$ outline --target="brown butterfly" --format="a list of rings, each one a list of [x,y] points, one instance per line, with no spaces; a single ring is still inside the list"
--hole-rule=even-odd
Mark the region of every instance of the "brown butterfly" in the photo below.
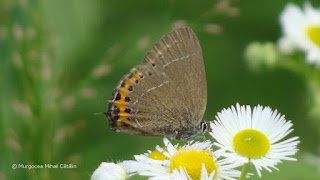
[[[168,136],[177,139],[193,139],[198,133],[207,130],[207,125],[202,120],[206,108],[207,96],[206,76],[201,48],[197,37],[191,28],[181,28],[175,30],[164,36],[147,52],[141,65],[132,68],[120,81],[113,91],[112,96],[109,101],[109,106],[106,114],[111,130],[118,132],[122,132],[137,135]]]

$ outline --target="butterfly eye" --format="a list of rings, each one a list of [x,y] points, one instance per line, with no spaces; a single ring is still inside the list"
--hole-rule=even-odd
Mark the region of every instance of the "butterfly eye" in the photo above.
[[[200,124],[200,127],[201,131],[205,132],[206,130],[207,132],[207,123],[202,121]]]

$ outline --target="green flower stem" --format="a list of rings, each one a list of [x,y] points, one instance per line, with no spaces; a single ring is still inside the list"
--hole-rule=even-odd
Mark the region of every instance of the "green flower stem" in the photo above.
[[[320,76],[320,72],[318,68],[313,65],[308,65],[305,61],[303,56],[299,57],[297,57],[299,61],[297,61],[291,57],[279,57],[278,64],[279,66],[287,69],[304,78],[308,91],[308,96],[309,96],[307,101],[309,105],[309,115],[313,118],[319,119],[320,115],[319,111],[320,107]]]
[[[307,81],[311,81],[320,82],[320,74],[318,68],[315,68],[307,64],[304,60],[305,59],[299,59],[299,61],[295,61],[295,59],[283,57],[280,57],[278,63],[280,64],[278,64],[279,66],[287,69],[301,76]],[[319,84],[320,86],[320,83]]]
[[[239,179],[240,180],[245,180],[246,178],[247,172],[248,174],[249,166],[250,162],[249,162],[245,164],[244,165],[242,169],[241,175]]]

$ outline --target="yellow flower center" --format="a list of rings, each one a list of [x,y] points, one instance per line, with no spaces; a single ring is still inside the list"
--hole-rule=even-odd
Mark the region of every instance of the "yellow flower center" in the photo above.
[[[176,153],[171,159],[170,164],[171,173],[176,168],[179,172],[180,170],[180,166],[185,169],[188,174],[193,180],[197,180],[201,178],[201,173],[202,165],[204,164],[208,173],[209,174],[210,174],[215,170],[217,169],[217,165],[210,150],[197,151],[195,150],[192,150],[184,152],[180,152]]]
[[[307,29],[307,34],[312,41],[318,46],[320,47],[320,26],[309,26]]]
[[[151,152],[148,156],[150,158],[156,160],[168,160],[169,158],[168,157],[164,155],[160,152],[157,150],[155,150]]]
[[[268,139],[264,134],[259,131],[252,129],[248,129],[240,131],[236,134],[233,140],[234,147],[236,152],[240,154],[249,158],[257,158],[263,156],[267,153],[270,148],[270,143]]]

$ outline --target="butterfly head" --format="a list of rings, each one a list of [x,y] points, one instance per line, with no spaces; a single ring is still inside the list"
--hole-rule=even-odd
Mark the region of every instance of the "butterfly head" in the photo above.
[[[193,127],[183,128],[176,132],[175,136],[173,138],[178,140],[182,139],[183,140],[190,140],[202,138],[204,135],[208,130],[208,126],[206,122],[205,121],[201,121],[199,126],[197,127]]]

